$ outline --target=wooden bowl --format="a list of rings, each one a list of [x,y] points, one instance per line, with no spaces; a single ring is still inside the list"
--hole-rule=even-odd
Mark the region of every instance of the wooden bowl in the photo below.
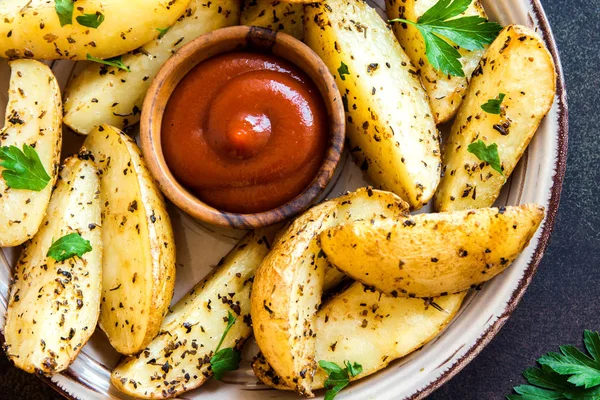
[[[183,47],[166,62],[152,82],[145,99],[141,119],[141,146],[148,166],[162,191],[174,204],[193,217],[203,222],[228,227],[250,229],[271,225],[292,217],[308,208],[323,192],[332,178],[339,162],[343,148],[345,135],[345,116],[340,94],[332,76],[323,61],[306,45],[289,35],[257,27],[236,26],[217,30],[202,36]],[[296,197],[287,203],[268,211],[251,214],[240,214],[221,211],[201,201],[177,181],[166,164],[161,145],[161,130],[164,111],[171,95],[178,84],[189,71],[202,62],[217,55],[244,49],[273,54],[297,66],[311,78],[320,92],[327,107],[330,140],[322,166],[310,184]]]

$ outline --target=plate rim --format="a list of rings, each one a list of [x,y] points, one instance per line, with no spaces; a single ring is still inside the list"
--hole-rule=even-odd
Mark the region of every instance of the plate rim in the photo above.
[[[546,218],[539,240],[528,265],[510,299],[506,304],[499,318],[483,332],[472,346],[468,348],[463,355],[439,376],[421,389],[405,397],[406,400],[421,400],[431,394],[455,376],[473,360],[489,343],[497,334],[516,309],[533,278],[548,246],[554,227],[559,208],[566,168],[569,130],[567,93],[563,69],[556,41],[546,14],[540,0],[528,0],[535,17],[538,23],[538,27],[556,66],[557,76],[556,94],[557,112],[557,150],[555,166],[555,173],[552,179],[552,185]],[[39,375],[36,375],[41,381],[68,400],[81,400],[76,396],[62,388],[50,378]],[[0,332],[0,340],[4,336]],[[79,380],[77,384],[83,384]]]

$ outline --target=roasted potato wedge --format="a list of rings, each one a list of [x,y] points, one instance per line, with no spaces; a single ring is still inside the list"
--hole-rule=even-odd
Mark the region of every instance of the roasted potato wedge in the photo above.
[[[0,146],[15,146],[20,149],[26,144],[34,147],[47,174],[52,178],[44,189],[38,192],[29,190],[11,189],[1,175],[3,168],[0,167],[0,247],[7,247],[20,245],[33,236],[38,230],[46,212],[53,186],[57,178],[62,140],[62,128],[61,124],[62,112],[60,89],[54,75],[46,65],[34,60],[17,60],[10,62],[11,72],[8,101],[4,128],[0,132]]]
[[[314,357],[315,341],[313,324],[316,312],[319,308],[325,280],[325,274],[329,266],[317,240],[318,233],[326,229],[348,221],[369,220],[377,216],[389,217],[395,219],[405,215],[408,205],[393,193],[367,189],[361,190],[321,204],[310,209],[298,218],[281,234],[257,272],[252,293],[252,317],[255,339],[268,361],[287,384],[302,394],[311,395],[311,380],[317,366]],[[330,271],[328,281],[333,278]]]
[[[15,268],[4,330],[6,352],[9,359],[18,367],[28,372],[49,375],[65,370],[74,360],[94,331],[98,320],[100,303],[103,247],[102,242],[100,186],[96,166],[83,153],[80,158],[72,157],[66,160],[41,229],[25,246]],[[80,256],[58,262],[47,254],[54,241],[72,233],[78,233],[91,244],[92,250]]]
[[[250,318],[250,293],[253,278],[257,268],[269,251],[269,245],[272,235],[268,230],[247,234],[230,253],[223,259],[218,268],[198,284],[174,306],[163,322],[160,333],[143,352],[136,356],[127,358],[120,362],[112,372],[111,381],[118,389],[132,396],[149,399],[174,397],[184,392],[200,386],[212,376],[210,360],[226,327],[228,311],[239,317],[225,338],[222,348],[232,347],[240,349],[244,342],[252,333]]]
[[[427,96],[407,56],[388,27],[375,10],[362,1],[350,0],[327,0],[305,7],[305,41],[323,60],[333,75],[340,90],[347,114],[347,136],[354,159],[376,184],[399,195],[410,204],[411,208],[418,209],[428,202],[436,190],[440,177],[441,166],[439,136]]]
[[[403,220],[379,219],[350,223],[324,231],[320,236],[322,248],[331,263],[353,278],[392,296],[431,297],[460,292],[482,284],[505,270],[529,243],[544,217],[544,208],[536,205],[522,205],[502,208],[492,208],[431,214],[419,214]]]
[[[170,27],[185,10],[190,0],[129,0],[125,1],[89,0],[81,0],[76,3],[73,12],[72,23],[61,27],[60,20],[53,1],[39,0],[5,0],[0,3],[0,18],[3,22],[0,26],[0,57],[11,58],[59,59],[84,60],[88,54],[101,59],[110,58],[134,50],[158,36],[157,28]],[[97,29],[84,26],[77,21],[78,16],[101,13],[105,18]]]
[[[181,47],[201,35],[220,28],[239,23],[240,0],[222,0],[218,2],[207,2],[203,0],[192,0],[185,14],[162,36],[151,41],[140,48],[123,56],[122,60],[129,68],[131,72],[95,63],[91,63],[82,71],[71,79],[65,91],[65,107],[64,123],[80,134],[87,134],[100,124],[108,124],[121,129],[133,125],[139,121],[143,100],[152,80],[167,59]]]
[[[394,23],[393,28],[395,35],[414,65],[418,65],[422,83],[428,94],[432,111],[437,124],[447,122],[456,114],[468,87],[470,77],[481,59],[484,50],[469,51],[462,49],[458,49],[462,56],[460,60],[466,77],[449,76],[432,67],[427,58],[425,48],[425,43],[417,28],[411,25],[399,23]],[[386,0],[386,12],[389,19],[403,18],[411,21],[415,21],[440,0]],[[479,0],[473,0],[467,10],[458,17],[471,16],[480,16],[487,19],[485,11]]]
[[[112,346],[119,352],[127,355],[136,354],[145,348],[158,333],[172,297],[175,279],[175,247],[172,229],[163,198],[145,165],[140,151],[132,139],[115,128],[103,125],[92,131],[83,146],[93,154],[101,175],[103,241],[105,250],[103,257],[103,287],[100,322],[101,327],[107,335]]]
[[[556,73],[552,57],[537,34],[529,28],[511,24],[504,29],[486,52],[473,76],[469,90],[453,124],[450,135],[445,145],[443,157],[444,173],[434,201],[437,210],[446,211],[488,207],[494,203],[502,187],[520,159],[542,120],[553,104],[556,87]],[[468,145],[481,139],[488,146],[497,145],[503,176],[468,150]],[[499,115],[487,113],[480,107],[489,100],[498,98],[500,94],[505,94]]]
[[[304,34],[304,29],[302,20],[304,13],[303,8],[303,4],[299,2],[276,0],[252,0],[245,2],[241,15],[241,24],[249,26],[257,26],[271,29],[275,31],[281,31],[291,35],[302,41]]]
[[[351,380],[360,379],[384,368],[392,361],[411,353],[427,343],[443,330],[454,317],[459,309],[467,292],[431,299],[395,298],[380,293],[357,282],[325,304],[317,314],[315,325],[316,333],[315,359],[334,362],[343,367],[344,361],[357,362],[363,367],[362,373]],[[253,361],[253,368],[256,375],[263,383],[284,390],[291,390],[270,366],[261,354]],[[311,385],[312,390],[323,388],[328,375],[319,367]]]

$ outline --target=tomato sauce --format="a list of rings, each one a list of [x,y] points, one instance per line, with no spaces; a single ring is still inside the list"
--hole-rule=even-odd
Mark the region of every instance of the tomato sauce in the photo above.
[[[166,161],[175,178],[204,202],[222,211],[241,213],[254,213],[273,209],[293,199],[309,185],[319,170],[324,158],[328,141],[328,124],[325,104],[317,88],[307,75],[295,66],[273,55],[248,52],[235,52],[217,56],[201,63],[188,73],[177,86],[167,104],[162,123],[162,145]]]

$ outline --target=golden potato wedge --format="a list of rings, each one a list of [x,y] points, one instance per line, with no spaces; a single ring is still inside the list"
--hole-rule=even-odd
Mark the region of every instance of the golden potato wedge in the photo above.
[[[241,15],[241,24],[249,26],[257,26],[283,32],[291,35],[302,41],[304,34],[304,30],[302,18],[304,14],[302,2],[275,0],[253,0],[245,2]]]
[[[467,292],[431,299],[396,298],[384,295],[357,282],[325,304],[317,314],[315,325],[316,333],[315,359],[334,362],[343,367],[344,361],[357,362],[363,367],[363,372],[350,380],[356,380],[374,373],[384,368],[392,361],[409,354],[426,344],[442,331],[454,317],[459,309]],[[261,354],[253,361],[253,368],[256,375],[263,383],[284,390],[291,390],[270,366]],[[328,375],[319,367],[311,385],[312,390],[323,388]]]
[[[225,338],[222,348],[232,347],[240,349],[245,341],[252,333],[250,318],[250,292],[255,271],[269,251],[270,231],[257,231],[246,235],[211,274],[199,283],[172,308],[172,312],[167,315],[161,327],[161,332],[139,355],[122,360],[112,372],[111,381],[118,389],[131,396],[149,399],[175,397],[186,391],[199,387],[212,376],[210,361],[227,324],[228,311],[238,318]]]
[[[100,169],[101,179],[103,240],[105,250],[103,256],[103,288],[100,321],[100,326],[107,335],[110,342],[117,351],[125,355],[135,354],[143,350],[158,333],[172,297],[175,279],[175,247],[172,229],[163,198],[143,161],[140,150],[131,138],[111,126],[103,125],[91,132],[84,144],[84,148],[92,153]]]
[[[543,118],[550,109],[554,100],[556,87],[556,73],[552,57],[537,34],[529,28],[511,24],[504,29],[486,52],[473,76],[469,90],[453,124],[450,135],[444,147],[443,162],[443,176],[434,201],[436,210],[446,211],[488,207],[494,203],[502,187],[519,161]],[[479,140],[488,145],[497,144],[503,175],[468,151],[468,145]],[[498,98],[500,94],[505,94],[499,115],[487,113],[480,107],[489,100]]]
[[[80,134],[88,134],[96,127],[102,124],[108,124],[121,129],[133,125],[139,121],[143,100],[152,80],[167,59],[183,46],[201,35],[220,28],[239,23],[240,0],[223,0],[216,2],[207,2],[203,0],[192,0],[185,14],[162,36],[127,54],[122,57],[124,64],[128,66],[131,72],[91,62],[86,68],[70,80],[65,91],[64,123]]]
[[[65,370],[74,360],[94,331],[98,320],[100,303],[103,247],[102,242],[100,186],[96,167],[83,152],[79,158],[73,157],[66,160],[41,229],[25,246],[15,268],[4,330],[6,352],[9,359],[18,367],[28,372],[49,375]],[[75,233],[89,241],[92,249],[80,256],[58,262],[47,254],[54,242],[67,235]]]
[[[101,59],[110,58],[134,50],[158,36],[157,28],[166,28],[172,25],[185,10],[190,0],[129,0],[125,1],[103,0],[78,0],[73,10],[72,23],[61,27],[60,20],[53,1],[39,0],[5,0],[0,3],[0,18],[3,22],[0,26],[0,57],[11,58],[58,59],[85,60],[88,54]],[[105,18],[97,29],[82,25],[77,18],[87,14],[100,14]]]
[[[24,144],[34,147],[46,172],[52,178],[45,188],[38,192],[29,190],[9,188],[6,181],[1,177],[4,168],[0,167],[0,237],[0,248],[20,245],[33,236],[38,230],[46,212],[53,186],[57,179],[62,141],[62,110],[60,90],[52,71],[45,65],[35,60],[16,60],[10,62],[11,72],[8,101],[4,128],[0,132],[0,147],[15,146],[21,150]]]
[[[322,248],[331,263],[353,278],[392,296],[431,297],[460,292],[482,284],[505,270],[529,243],[544,217],[544,208],[537,205],[522,205],[503,208],[492,208],[431,214],[419,214],[403,220],[379,219],[350,223],[324,231],[320,236]]]
[[[422,83],[427,92],[436,123],[440,124],[448,121],[456,114],[469,85],[469,79],[481,59],[484,50],[469,51],[462,49],[458,49],[462,56],[460,60],[466,77],[450,76],[436,70],[428,61],[425,49],[425,43],[417,28],[409,24],[393,23],[393,28],[395,35],[414,65],[418,65]],[[389,19],[403,18],[412,21],[416,21],[430,8],[436,4],[439,0],[386,0],[386,12]],[[458,17],[471,16],[480,16],[487,19],[485,11],[479,0],[473,0],[467,10]]]
[[[348,221],[369,220],[377,216],[396,218],[404,215],[408,208],[407,204],[392,193],[368,189],[361,189],[355,192],[321,204],[309,210],[298,218],[281,234],[257,272],[252,293],[252,317],[255,339],[268,361],[287,384],[302,394],[311,395],[310,388],[312,377],[316,369],[314,350],[315,343],[313,322],[320,303],[325,281],[325,273],[329,267],[328,282],[335,279],[317,240],[318,234],[325,229]]]
[[[305,7],[305,41],[323,60],[333,75],[340,90],[347,114],[347,136],[354,159],[376,184],[399,195],[410,204],[412,209],[418,209],[428,202],[435,192],[440,178],[441,164],[438,132],[426,94],[407,56],[388,27],[375,10],[362,1],[348,0],[327,0]]]

